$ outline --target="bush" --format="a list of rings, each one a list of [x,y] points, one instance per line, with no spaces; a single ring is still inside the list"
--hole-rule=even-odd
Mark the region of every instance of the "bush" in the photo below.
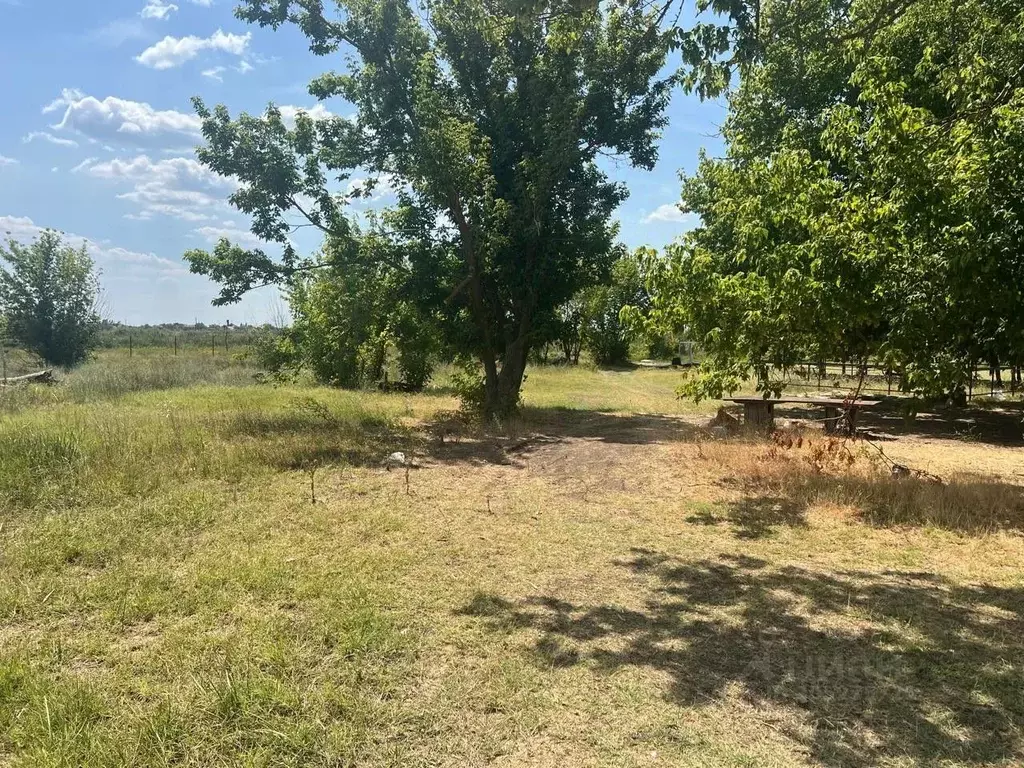
[[[647,303],[639,257],[631,254],[620,259],[613,264],[610,284],[591,288],[584,292],[581,299],[582,309],[582,331],[583,343],[598,365],[622,364],[628,362],[630,345],[633,335],[631,328],[621,320],[622,309],[627,306],[642,306]]]
[[[78,249],[65,245],[60,235],[52,230],[47,230],[27,247],[10,239],[7,249],[0,248],[0,258],[8,267],[0,267],[0,307],[6,332],[20,346],[42,358],[48,365],[68,367],[81,363],[95,344],[99,323],[96,304],[99,289],[92,262],[84,245]]]
[[[389,267],[356,261],[329,269],[294,283],[288,296],[293,320],[291,328],[257,345],[257,358],[262,366],[278,375],[286,375],[307,368],[318,382],[349,388],[371,386],[388,379],[388,368],[393,361],[405,385],[411,389],[421,389],[430,380],[438,346],[437,333],[433,321],[401,294],[397,280]],[[328,243],[326,259],[335,252]]]

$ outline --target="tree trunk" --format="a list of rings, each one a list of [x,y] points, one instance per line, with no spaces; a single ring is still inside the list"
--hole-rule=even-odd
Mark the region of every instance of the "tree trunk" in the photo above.
[[[497,357],[497,344],[492,335],[491,318],[503,317],[503,309],[499,306],[493,306],[485,292],[482,269],[475,247],[473,232],[465,215],[459,194],[452,189],[449,199],[449,212],[460,233],[462,253],[468,270],[468,286],[470,294],[470,309],[480,332],[481,350],[480,356],[485,370],[484,395],[484,417],[488,420],[503,419],[512,414],[518,405],[520,391],[524,375],[529,347],[528,335],[531,327],[532,307],[522,308],[516,337],[512,341],[507,341],[499,372]]]
[[[506,346],[499,371],[495,360],[484,360],[485,370],[485,390],[484,415],[487,420],[502,420],[511,415],[519,405],[520,392],[525,372],[529,352],[528,333],[528,322],[524,321],[520,327],[518,336]]]

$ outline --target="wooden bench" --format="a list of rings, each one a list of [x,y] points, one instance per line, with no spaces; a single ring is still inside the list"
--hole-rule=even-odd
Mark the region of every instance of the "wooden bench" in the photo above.
[[[760,397],[738,398],[726,398],[726,401],[744,405],[744,422],[748,427],[763,431],[769,431],[774,428],[774,405],[779,404],[799,404],[823,406],[825,411],[824,427],[827,433],[855,434],[857,413],[859,409],[875,407],[880,401],[864,400],[849,401],[835,398],[777,398],[768,399]]]

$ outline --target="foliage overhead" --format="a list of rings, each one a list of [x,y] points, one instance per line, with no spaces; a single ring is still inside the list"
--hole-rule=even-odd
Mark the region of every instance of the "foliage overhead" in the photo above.
[[[93,265],[84,245],[77,249],[64,243],[58,232],[46,230],[28,246],[9,239],[6,249],[0,246],[0,306],[6,327],[6,335],[18,345],[42,358],[49,365],[69,367],[83,361],[95,343],[100,321],[96,309],[99,288]]]
[[[779,372],[803,360],[875,358],[901,374],[904,389],[930,393],[963,391],[975,361],[1020,365],[1024,358],[1024,5],[1004,0],[863,0],[837,4],[807,0],[768,4],[740,0],[730,4],[720,49],[690,48],[692,86],[718,93],[737,67],[741,83],[729,97],[730,112],[724,131],[729,153],[722,159],[703,158],[695,176],[683,179],[683,206],[701,217],[702,225],[670,249],[651,285],[657,297],[652,318],[661,328],[686,328],[707,354],[701,377],[688,383],[688,392],[701,398],[733,390],[753,371],[762,390],[777,391],[785,384]]]
[[[315,56],[337,56],[345,68],[324,73],[310,84],[310,92],[321,100],[342,99],[356,108],[352,118],[315,119],[300,113],[291,129],[273,106],[262,119],[243,114],[233,120],[223,105],[212,109],[196,100],[206,142],[199,159],[214,171],[240,181],[231,203],[252,217],[254,234],[284,246],[283,261],[222,241],[212,253],[190,252],[192,269],[222,282],[221,302],[232,301],[256,285],[278,282],[317,265],[297,255],[287,239],[296,224],[316,227],[337,241],[357,237],[344,206],[382,182],[395,188],[399,204],[383,218],[379,234],[390,239],[389,265],[403,276],[420,307],[441,317],[448,340],[483,363],[484,408],[498,416],[516,404],[528,353],[544,333],[543,321],[581,289],[605,278],[614,259],[612,213],[627,194],[597,167],[598,155],[616,156],[635,166],[651,169],[656,159],[656,143],[677,73],[663,73],[667,53],[682,42],[668,17],[674,2],[561,0],[338,0],[332,13],[318,0],[246,0],[237,12],[243,20],[273,28],[292,23],[306,35]],[[354,184],[356,173],[369,175],[370,184]]]

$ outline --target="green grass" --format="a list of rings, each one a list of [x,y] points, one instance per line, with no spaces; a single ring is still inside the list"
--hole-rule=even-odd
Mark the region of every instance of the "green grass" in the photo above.
[[[371,557],[362,547],[364,540],[400,525],[377,500],[366,501],[357,526],[310,518],[306,483],[268,493],[280,471],[323,461],[373,462],[387,447],[371,437],[389,426],[392,415],[350,393],[331,393],[314,403],[307,391],[209,388],[158,391],[91,403],[25,411],[0,422],[3,570],[0,586],[0,762],[5,751],[32,765],[214,764],[236,758],[251,764],[329,764],[358,753],[407,649],[387,609],[391,564],[401,557]],[[309,536],[331,541],[311,571],[302,567]]]
[[[1014,471],[1018,449],[971,442],[900,441],[886,449],[914,466],[949,460],[1008,468],[1002,476],[950,477],[942,488],[911,479],[897,486],[861,455],[850,469],[815,468],[808,447],[782,450],[755,440],[710,441],[697,426],[718,404],[690,405],[674,398],[678,372],[532,369],[524,391],[527,410],[513,437],[487,433],[449,416],[457,406],[441,375],[434,390],[416,396],[253,384],[251,370],[236,362],[103,357],[7,408],[0,426],[0,766],[381,766],[490,765],[598,766],[1013,765],[1024,759],[1024,649],[1020,640],[1024,608],[1024,511]],[[414,456],[415,470],[385,472],[379,461],[397,449]]]

